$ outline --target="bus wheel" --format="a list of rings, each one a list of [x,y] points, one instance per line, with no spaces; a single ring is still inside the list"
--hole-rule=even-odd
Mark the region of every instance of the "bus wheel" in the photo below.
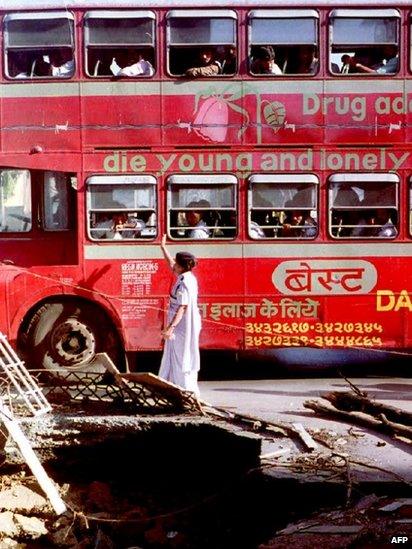
[[[92,361],[97,353],[106,352],[116,365],[121,369],[124,359],[118,335],[104,313],[96,307],[86,303],[65,302],[63,303],[47,303],[38,310],[29,323],[26,338],[26,350],[29,362],[33,368],[44,368],[57,375],[62,374],[66,375],[70,372],[82,372],[93,371]]]

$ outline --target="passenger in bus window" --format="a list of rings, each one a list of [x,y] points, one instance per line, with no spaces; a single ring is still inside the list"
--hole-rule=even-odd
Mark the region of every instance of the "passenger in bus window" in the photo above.
[[[376,209],[365,212],[365,217],[359,220],[359,230],[354,229],[352,236],[376,237],[381,238],[393,238],[397,236],[398,232],[391,218],[391,211],[384,208],[378,208]]]
[[[311,217],[310,211],[302,210],[292,210],[287,212],[280,234],[281,237],[291,237],[312,238],[317,235],[317,225],[315,219]],[[285,206],[287,206],[286,202]]]
[[[222,69],[222,74],[231,75],[236,74],[237,70],[237,60],[236,49],[233,45],[231,46],[225,46],[223,55],[221,63]]]
[[[220,62],[216,58],[216,54],[214,48],[207,47],[202,49],[199,56],[200,66],[190,68],[186,70],[185,75],[192,78],[205,77],[210,77],[219,75],[222,71],[222,67]]]
[[[398,71],[399,62],[398,49],[397,45],[386,45],[383,49],[383,57],[381,61],[371,67],[359,62],[355,62],[355,67],[359,72],[377,74],[396,74]]]
[[[56,49],[51,51],[49,55],[49,59],[51,68],[51,75],[59,77],[68,77],[73,75],[75,66],[74,62],[73,53],[72,51],[66,48],[61,49]]]
[[[265,238],[265,234],[263,230],[258,224],[257,222],[253,221],[250,222],[249,231],[249,236],[253,239],[261,239]]]
[[[33,61],[32,65],[31,74],[30,76],[45,77],[51,76],[52,74],[52,68],[49,62],[45,60],[43,55],[38,57]]]
[[[191,210],[186,212],[186,219],[189,227],[191,228],[188,234],[188,238],[201,240],[210,238],[210,230],[204,218],[206,217],[206,211],[198,209],[200,210]],[[188,204],[187,208],[197,208],[195,207],[204,208],[210,208],[210,203],[206,200],[202,200],[198,201],[193,201]]]
[[[28,59],[26,54],[22,52],[15,52],[14,55],[9,57],[9,73],[12,78],[21,79],[30,78],[31,64]]]
[[[117,62],[115,57],[113,57],[110,69],[113,75],[121,77],[122,76],[130,77],[143,76],[153,76],[155,72],[154,68],[150,62],[146,60],[141,52],[129,52],[125,65],[122,69]]]
[[[152,211],[146,209],[146,206],[140,206],[141,208],[145,208],[143,211],[135,212],[129,214],[127,222],[131,228],[135,229],[134,230],[132,235],[127,237],[135,238],[144,237],[156,237],[156,214]]]
[[[316,48],[313,46],[303,46],[298,49],[297,58],[297,64],[296,68],[294,72],[297,74],[314,74],[317,72],[319,63],[316,52]]]
[[[265,74],[282,75],[282,71],[275,61],[275,51],[271,45],[258,47],[254,52],[253,59],[251,66],[251,72],[255,74]]]
[[[131,238],[135,237],[137,232],[142,230],[145,226],[144,222],[129,216],[127,212],[111,212],[113,213],[103,215],[95,224],[92,231],[95,238],[111,239],[118,240]]]
[[[347,74],[354,71],[351,70],[353,64],[351,55],[345,54],[341,56],[341,61],[342,65],[340,71],[341,74]]]

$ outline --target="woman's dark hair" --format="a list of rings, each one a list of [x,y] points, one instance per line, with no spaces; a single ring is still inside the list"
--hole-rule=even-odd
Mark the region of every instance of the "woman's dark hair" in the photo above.
[[[190,271],[196,266],[197,262],[195,256],[190,253],[186,252],[177,252],[175,258],[176,263],[186,271]]]

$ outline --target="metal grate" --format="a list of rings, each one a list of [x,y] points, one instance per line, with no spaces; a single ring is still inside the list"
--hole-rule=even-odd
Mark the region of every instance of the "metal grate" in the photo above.
[[[42,384],[43,389],[49,400],[58,402],[83,401],[112,403],[121,407],[144,413],[161,413],[194,412],[199,413],[199,402],[191,392],[179,390],[175,392],[166,391],[161,387],[153,386],[149,379],[140,381],[128,381],[129,392],[116,384],[112,375],[107,373],[103,374],[94,372],[75,372],[71,371],[66,374],[60,372],[58,377],[43,371],[39,373],[39,380]]]

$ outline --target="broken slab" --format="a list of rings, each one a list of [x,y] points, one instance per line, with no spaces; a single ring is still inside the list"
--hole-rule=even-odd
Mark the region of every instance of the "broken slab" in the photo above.
[[[36,492],[21,484],[17,484],[8,489],[0,492],[0,509],[16,512],[21,512],[29,514],[37,514],[51,509],[46,499]]]
[[[0,514],[0,537],[6,536],[7,537],[13,537],[19,534],[19,530],[14,521],[14,514],[10,511],[6,511],[1,513]]]
[[[36,517],[29,517],[19,514],[14,514],[14,520],[19,529],[21,534],[31,538],[36,539],[48,533],[48,532],[45,526],[45,520],[42,520]]]
[[[72,406],[69,413],[59,412],[51,413],[39,420],[27,418],[21,424],[33,448],[57,482],[70,482],[73,476],[81,475],[86,478],[102,479],[127,476],[132,471],[143,478],[150,473],[167,476],[168,470],[185,471],[198,478],[200,469],[203,475],[230,475],[260,466],[261,438],[224,422],[219,423],[207,417],[187,415],[171,416],[101,415],[88,415]],[[7,463],[21,463],[21,457],[14,446],[13,441],[9,440],[5,447]],[[166,459],[168,463],[167,472],[164,465]]]

